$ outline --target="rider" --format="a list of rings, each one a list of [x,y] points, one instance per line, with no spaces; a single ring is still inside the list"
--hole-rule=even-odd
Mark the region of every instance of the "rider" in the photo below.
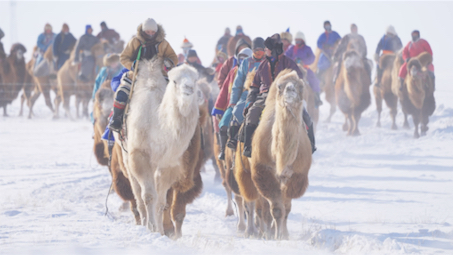
[[[230,38],[227,45],[227,52],[229,57],[234,56],[238,53],[237,48],[236,49],[237,44],[241,39],[246,41],[245,42],[249,45],[249,48],[251,44],[251,40],[250,37],[244,34],[242,26],[238,25],[236,29],[236,33],[235,36]]]
[[[283,45],[283,51],[286,52],[289,47],[292,46],[292,41],[293,37],[291,33],[290,32],[290,28],[286,28],[288,29],[284,32],[281,32],[280,34]]]
[[[222,85],[223,85],[226,78],[231,69],[233,69],[237,64],[237,55],[242,49],[251,47],[250,44],[244,39],[242,38],[237,41],[235,50],[234,55],[229,58],[222,66],[219,72],[217,79],[218,85],[220,89]]]
[[[307,79],[310,86],[315,94],[315,106],[317,107],[323,103],[320,98],[320,94],[321,90],[319,86],[319,81],[313,71],[308,67],[315,61],[315,56],[311,48],[312,47],[307,46],[305,37],[303,33],[299,31],[296,33],[295,40],[296,45],[290,45],[288,49],[285,51],[285,55],[294,60],[297,64],[301,64],[307,71]]]
[[[420,38],[420,32],[417,30],[415,30],[411,33],[412,39],[404,48],[403,51],[403,59],[405,62],[401,67],[399,71],[400,85],[401,90],[404,85],[404,80],[407,75],[407,64],[411,58],[416,57],[420,54],[424,52],[428,52],[429,54],[433,55],[432,49],[429,44],[426,40]],[[434,82],[434,67],[432,63],[428,67],[429,74]]]
[[[1,40],[4,36],[4,32],[0,29],[0,60],[4,58],[6,58],[6,54],[4,50],[3,43],[2,44]]]
[[[351,24],[351,32],[343,37],[340,41],[333,55],[334,67],[334,75],[333,79],[334,84],[339,74],[341,67],[341,62],[343,55],[346,51],[351,40],[355,40],[356,42],[355,46],[357,51],[361,57],[365,65],[365,67],[371,79],[371,71],[372,67],[370,66],[368,61],[366,57],[367,55],[367,50],[366,43],[363,37],[358,32],[358,28],[356,24]]]
[[[43,54],[45,53],[47,49],[54,41],[56,34],[52,32],[52,27],[51,25],[47,23],[44,28],[44,32],[39,35],[37,40],[38,54],[37,58],[36,63],[37,64],[41,62],[43,58]]]
[[[151,60],[156,55],[164,60],[164,65],[162,69],[163,76],[167,77],[167,70],[175,66],[178,62],[177,56],[171,46],[165,39],[165,32],[162,25],[156,23],[154,19],[149,18],[138,26],[136,35],[130,40],[120,56],[120,62],[126,69],[134,71],[136,60],[141,48],[141,59]],[[121,130],[123,118],[124,110],[129,96],[131,84],[127,82],[123,82],[119,87],[115,96],[113,116],[109,126],[111,130],[117,131]],[[131,71],[127,75],[132,78]],[[123,79],[126,81],[131,79]]]
[[[393,54],[397,52],[403,47],[401,41],[396,32],[394,27],[392,26],[388,26],[386,30],[386,34],[381,38],[377,46],[376,51],[374,55],[374,60],[376,61],[377,65],[377,81],[375,84],[376,87],[380,87],[381,80],[382,76],[382,70],[379,65],[380,59],[380,53],[382,50],[382,55],[389,54]]]
[[[291,69],[297,72],[300,79],[303,79],[303,74],[295,62],[283,54],[283,46],[279,34],[274,34],[273,36],[269,37],[265,40],[265,51],[266,57],[259,66],[247,97],[247,105],[244,110],[244,114],[246,117],[244,150],[243,155],[250,158],[251,156],[251,144],[253,134],[259,122],[265,103],[271,85],[280,72],[286,69]],[[312,144],[312,152],[316,150],[314,143],[313,125],[310,117],[304,109],[303,114],[304,123],[309,127],[308,135]]]
[[[212,111],[212,116],[216,119],[215,123],[219,122],[218,123],[219,131],[218,138],[219,136],[220,153],[218,157],[220,161],[225,159],[225,149],[228,137],[227,132],[230,121],[232,117],[232,107],[228,107],[230,99],[233,83],[237,75],[238,67],[239,69],[244,60],[250,57],[253,53],[250,48],[243,48],[237,55],[238,65],[231,70],[228,75],[220,91]]]
[[[54,41],[53,48],[53,54],[56,59],[57,59],[56,64],[56,68],[55,68],[57,71],[62,67],[66,60],[68,60],[70,56],[71,50],[75,44],[77,40],[76,39],[69,31],[69,27],[66,23],[64,24],[63,25],[62,30],[56,37]]]
[[[229,40],[232,36],[229,28],[227,27],[224,32],[224,34],[218,41],[216,45],[215,51],[216,53],[222,49],[226,51],[228,44]]]
[[[252,42],[252,46],[253,54],[251,58],[245,59],[239,68],[237,72],[237,76],[234,80],[229,102],[229,108],[233,107],[233,117],[230,123],[228,131],[229,138],[227,146],[230,148],[235,149],[237,144],[237,135],[239,131],[241,125],[244,119],[243,115],[243,111],[245,106],[245,102],[248,94],[248,90],[244,90],[244,86],[248,73],[255,69],[256,70],[264,59],[264,39],[260,37],[256,37]]]
[[[96,37],[99,39],[103,39],[107,40],[110,44],[114,45],[115,44],[119,41],[120,37],[120,35],[113,29],[109,29],[104,21],[100,23],[101,29],[101,30]]]
[[[321,50],[321,54],[318,61],[317,66],[317,73],[319,79],[321,74],[330,67],[331,63],[331,59],[334,49],[336,42],[340,40],[341,36],[336,32],[332,31],[332,27],[330,21],[325,21],[324,26],[325,32],[319,36],[317,43],[317,47]]]
[[[83,51],[82,58],[81,68],[78,77],[81,81],[86,82],[92,81],[94,77],[95,61],[96,61],[91,51],[92,47],[99,42],[99,39],[92,35],[93,30],[91,25],[86,25],[85,30],[85,34],[81,36],[77,44],[76,49],[74,61],[73,65],[79,63],[79,59],[80,51]]]
[[[208,82],[211,82],[213,78],[214,78],[213,73],[209,73],[214,70],[210,69],[204,67],[204,66],[199,63],[199,58],[196,51],[194,50],[189,50],[187,55],[185,63],[193,67],[198,71],[199,77],[200,79],[207,76]]]

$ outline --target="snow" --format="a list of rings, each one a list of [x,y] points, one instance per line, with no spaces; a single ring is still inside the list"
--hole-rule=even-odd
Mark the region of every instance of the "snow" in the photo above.
[[[320,122],[317,133],[317,151],[309,174],[310,186],[302,198],[294,200],[288,223],[290,241],[270,241],[244,238],[236,231],[237,217],[225,218],[226,196],[222,186],[214,182],[214,172],[209,161],[203,174],[204,190],[201,196],[187,207],[187,214],[183,227],[183,237],[177,241],[149,232],[143,227],[134,225],[132,214],[115,193],[110,194],[108,201],[109,214],[105,216],[105,200],[111,181],[107,168],[98,165],[92,153],[92,126],[88,120],[71,121],[65,118],[54,121],[41,96],[35,108],[37,117],[32,120],[17,116],[20,101],[15,101],[9,109],[10,118],[0,117],[0,254],[181,254],[301,254],[451,254],[453,250],[453,155],[452,151],[453,129],[453,107],[443,105],[449,101],[440,101],[430,121],[428,135],[417,140],[412,138],[413,130],[402,130],[402,113],[398,114],[399,131],[390,130],[390,117],[385,107],[382,116],[382,128],[375,128],[377,118],[374,103],[364,113],[359,126],[362,136],[348,138],[341,130],[343,115],[337,111],[331,123]],[[327,117],[328,106],[321,106],[321,119]]]

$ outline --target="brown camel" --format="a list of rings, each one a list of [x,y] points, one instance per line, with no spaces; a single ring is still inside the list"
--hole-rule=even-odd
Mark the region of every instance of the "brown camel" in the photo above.
[[[43,61],[48,63],[46,70],[47,70],[47,74],[39,77],[36,77],[34,73],[35,65],[36,58],[32,58],[27,65],[27,70],[32,77],[34,81],[35,87],[32,94],[28,98],[28,102],[30,110],[28,118],[31,118],[33,114],[33,107],[36,101],[42,92],[45,99],[45,103],[52,112],[55,112],[52,104],[50,95],[50,91],[54,91],[57,95],[57,87],[56,72],[54,68],[53,59],[53,55],[52,44],[46,51],[43,56]],[[38,50],[38,49],[35,45],[34,52],[34,56]]]
[[[271,215],[273,219],[272,226],[275,230],[274,237],[278,239],[287,239],[289,235],[286,224],[288,215],[291,209],[291,200],[302,196],[308,186],[308,173],[311,165],[312,157],[311,146],[302,117],[303,103],[302,105],[304,81],[300,79],[295,71],[286,69],[279,74],[272,84],[260,122],[255,132],[252,142],[252,154],[250,167],[253,181],[260,194],[269,202]]]
[[[63,65],[57,73],[58,89],[58,93],[55,99],[55,107],[54,118],[59,118],[59,106],[62,101],[63,103],[63,107],[67,116],[71,119],[73,119],[69,109],[70,97],[75,94],[76,98],[75,105],[78,119],[80,117],[79,110],[80,103],[82,103],[82,115],[88,118],[88,104],[91,98],[93,88],[94,80],[87,82],[78,81],[78,75],[79,69],[78,65],[73,65],[75,54],[75,49],[73,49],[70,57]],[[96,66],[103,66],[103,57],[105,54],[105,49],[109,43],[106,42],[99,42],[92,47],[91,51],[96,60]]]
[[[436,107],[434,95],[435,87],[433,77],[431,77],[427,68],[432,62],[432,55],[426,52],[424,52],[417,57],[410,60],[407,65],[408,73],[403,87],[398,89],[397,91],[403,111],[405,115],[412,115],[414,124],[414,138],[418,138],[425,135],[428,130],[429,116],[432,115]],[[421,133],[419,133],[419,125],[421,122]]]
[[[336,98],[338,106],[345,116],[345,122],[342,129],[349,132],[346,134],[355,136],[360,134],[358,127],[358,125],[362,112],[371,104],[371,97],[369,89],[371,79],[365,67],[366,64],[359,54],[354,48],[356,43],[352,40],[348,45],[348,50],[343,54],[342,63],[339,76],[336,82],[335,87]]]
[[[392,74],[395,58],[396,60],[396,54],[385,54],[380,57],[379,65],[382,70],[382,74],[380,87],[374,87],[373,89],[375,97],[378,114],[377,127],[381,126],[382,99],[384,99],[385,103],[390,109],[390,114],[392,118],[392,124],[391,129],[396,131],[397,127],[396,123],[397,107],[397,95],[392,92]]]
[[[336,111],[335,90],[335,85],[333,82],[334,71],[333,68],[333,64],[332,61],[330,67],[321,74],[321,77],[317,76],[320,80],[320,86],[323,93],[324,91],[326,100],[330,105],[330,112],[328,117],[325,122],[330,122],[333,115]],[[318,69],[317,66],[322,51],[318,48],[315,52],[315,59],[314,64],[310,65],[310,69],[314,71],[316,74]],[[334,49],[336,49],[338,42],[334,45]],[[335,52],[335,50],[332,51]]]
[[[20,91],[23,87],[26,80],[26,67],[24,57],[24,53],[26,52],[26,48],[21,44],[17,43],[12,45],[9,56],[0,62],[1,63],[0,68],[0,107],[3,107],[3,116],[8,116],[7,111],[7,105],[17,98]]]
[[[235,215],[234,214],[233,205],[233,200],[232,191],[228,183],[227,170],[226,166],[222,160],[219,160],[216,156],[215,160],[216,164],[217,164],[222,182],[222,185],[225,189],[227,196],[227,207],[225,215],[226,217]],[[220,147],[218,139],[218,137],[215,137],[213,150],[214,148],[214,154],[217,155],[220,153]]]
[[[399,99],[399,100],[401,104],[401,98],[403,97],[401,83],[400,85],[399,71],[401,67],[404,63],[404,61],[402,57],[402,50],[398,53],[397,54],[393,64],[392,77],[392,90],[393,94],[397,95]],[[404,118],[403,128],[406,129],[410,129],[409,123],[408,120],[408,116],[407,107],[402,105],[402,110]]]

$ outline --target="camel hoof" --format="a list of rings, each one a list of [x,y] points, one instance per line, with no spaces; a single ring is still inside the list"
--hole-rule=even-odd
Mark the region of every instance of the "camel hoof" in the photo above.
[[[426,131],[422,131],[420,135],[422,136],[426,136],[427,132],[426,134]]]
[[[237,229],[238,232],[241,233],[245,232],[246,228],[246,226],[243,222],[242,224],[238,224]]]
[[[420,136],[418,133],[414,133],[414,139],[418,139]]]
[[[398,129],[396,124],[392,124],[391,130],[397,130]]]
[[[403,126],[404,129],[409,130],[410,128],[410,127],[408,123],[404,123]]]
[[[225,217],[234,216],[234,212],[232,208],[226,210],[226,213]]]

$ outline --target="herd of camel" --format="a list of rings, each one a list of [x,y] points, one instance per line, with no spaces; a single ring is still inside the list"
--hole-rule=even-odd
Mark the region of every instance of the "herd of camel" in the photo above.
[[[186,213],[186,206],[201,194],[203,184],[201,176],[205,163],[211,159],[228,197],[226,216],[234,215],[233,200],[238,208],[238,230],[248,237],[260,237],[270,239],[287,239],[289,235],[286,223],[291,209],[291,200],[303,196],[308,186],[308,174],[312,160],[312,150],[302,119],[303,101],[316,124],[319,118],[313,94],[306,80],[299,79],[295,71],[284,70],[276,77],[270,90],[260,123],[253,137],[251,159],[242,155],[243,143],[239,142],[236,149],[227,148],[225,160],[218,160],[213,156],[219,154],[219,145],[214,134],[208,103],[210,99],[215,99],[220,91],[215,81],[199,79],[197,71],[189,65],[183,65],[173,68],[168,74],[168,83],[161,71],[162,59],[156,58],[140,61],[125,125],[126,129],[121,134],[114,132],[115,142],[110,152],[107,141],[100,139],[108,123],[108,117],[112,109],[114,93],[110,87],[110,80],[105,81],[97,92],[93,103],[94,131],[94,153],[100,165],[109,166],[114,190],[125,201],[129,203],[137,224],[175,239],[182,236],[182,226]],[[29,119],[33,116],[33,105],[40,94],[44,95],[46,104],[54,113],[56,119],[59,115],[58,107],[61,101],[68,117],[72,118],[69,109],[69,97],[76,95],[76,107],[82,102],[83,108],[82,115],[88,117],[88,106],[94,82],[85,83],[77,80],[78,67],[71,65],[74,53],[58,72],[49,71],[47,76],[33,77],[34,58],[26,64],[24,59],[25,47],[16,43],[6,58],[2,60],[0,71],[0,104],[6,116],[6,105],[12,102],[23,89],[20,115],[25,101],[29,107]],[[434,82],[428,73],[427,67],[432,61],[432,56],[426,52],[408,62],[408,74],[404,87],[400,87],[397,76],[403,61],[400,54],[388,54],[381,56],[379,65],[384,70],[381,85],[373,88],[379,115],[377,123],[379,127],[383,98],[390,109],[393,122],[391,129],[396,129],[395,119],[399,100],[405,118],[404,126],[408,127],[407,116],[412,115],[415,126],[414,137],[419,138],[419,125],[421,121],[421,136],[426,134],[429,117],[435,110]],[[330,119],[338,106],[345,116],[344,130],[350,135],[359,135],[358,124],[362,113],[371,103],[371,78],[366,70],[364,60],[360,58],[351,40],[343,58],[338,78],[333,82],[333,68],[328,69],[322,78],[322,88],[330,105]],[[92,52],[98,62],[110,47],[103,42],[93,46]],[[253,70],[247,77],[244,89],[248,89],[255,75]],[[51,46],[44,56],[45,61],[53,62]],[[55,92],[55,109],[50,99],[50,90]],[[311,67],[316,71],[317,59]]]

